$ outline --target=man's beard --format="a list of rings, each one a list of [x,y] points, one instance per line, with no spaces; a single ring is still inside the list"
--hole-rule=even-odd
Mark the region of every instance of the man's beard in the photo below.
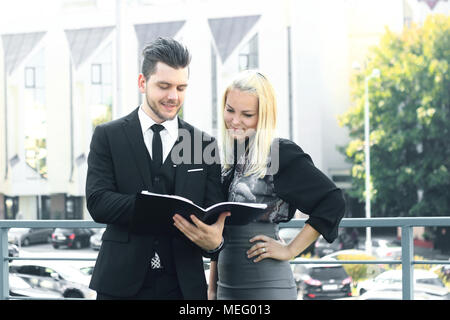
[[[159,119],[163,121],[172,120],[175,118],[180,111],[182,109],[179,106],[176,112],[172,117],[168,117],[163,114],[158,109],[156,105],[153,100],[149,100],[149,99],[146,93],[145,97],[146,97],[147,104],[152,111]]]

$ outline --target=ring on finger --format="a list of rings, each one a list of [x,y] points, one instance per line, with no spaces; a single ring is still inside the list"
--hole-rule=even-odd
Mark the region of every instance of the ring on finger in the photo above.
[[[264,253],[266,252],[266,248],[264,246],[262,249],[263,254]]]

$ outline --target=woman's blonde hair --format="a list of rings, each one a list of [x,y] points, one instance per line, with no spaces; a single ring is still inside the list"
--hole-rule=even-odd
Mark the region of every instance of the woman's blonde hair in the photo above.
[[[234,152],[233,154],[234,140],[227,130],[223,115],[226,104],[227,95],[233,89],[252,94],[258,99],[258,121],[255,135],[251,138],[251,142],[248,149],[248,166],[246,166],[246,175],[250,175],[254,174],[261,178],[265,176],[267,169],[270,150],[276,126],[276,122],[277,108],[274,88],[265,76],[260,72],[256,70],[249,70],[239,73],[226,89],[223,96],[222,103],[222,158],[224,161],[223,167],[225,170],[230,168],[233,164]]]

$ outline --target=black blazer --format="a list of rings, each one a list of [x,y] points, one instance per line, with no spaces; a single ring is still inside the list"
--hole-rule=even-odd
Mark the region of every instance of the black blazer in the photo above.
[[[137,109],[125,117],[97,126],[93,134],[88,159],[88,169],[86,185],[87,207],[94,221],[108,225],[103,236],[103,243],[98,256],[89,287],[101,293],[119,297],[127,297],[135,295],[141,287],[148,271],[153,250],[154,234],[135,234],[130,231],[130,223],[135,213],[136,194],[144,190],[153,191],[152,178],[148,153],[144,142]],[[178,165],[176,171],[174,193],[189,199],[198,205],[205,207],[225,200],[220,185],[220,163],[207,164],[201,156],[201,163],[190,162]],[[180,235],[173,238],[172,243],[175,265],[180,287],[185,299],[207,299],[206,283],[203,268],[202,254],[207,256],[205,252],[191,242],[185,237]],[[194,150],[194,136],[203,136],[201,150],[217,147],[215,140],[182,120],[179,120],[179,128],[188,130],[191,135],[191,151]],[[189,172],[190,169],[204,169]]]
[[[280,138],[275,145],[279,150],[279,168],[278,172],[274,174],[274,190],[277,195],[289,204],[289,220],[293,217],[297,209],[310,216],[306,222],[322,235],[329,243],[333,242],[338,236],[339,225],[346,211],[346,205],[343,193],[341,189],[321,171],[315,166],[310,156],[302,150],[302,148],[295,143],[289,140]]]
[[[274,191],[277,196],[289,204],[289,210],[288,217],[274,217],[275,223],[286,222],[292,219],[297,209],[310,216],[306,222],[322,235],[329,243],[333,242],[338,236],[338,230],[340,222],[344,216],[346,208],[345,200],[341,189],[336,186],[328,177],[315,166],[310,156],[304,152],[300,146],[289,140],[281,138],[277,138],[272,145],[272,162],[275,157],[278,158],[278,170],[273,173]],[[223,190],[224,194],[228,194],[228,190],[234,176],[234,170],[231,170],[228,175],[223,177]]]

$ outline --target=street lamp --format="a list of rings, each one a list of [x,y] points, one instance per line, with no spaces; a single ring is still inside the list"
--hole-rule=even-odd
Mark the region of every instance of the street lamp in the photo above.
[[[369,94],[368,83],[370,79],[380,76],[380,69],[373,69],[372,73],[369,76],[365,77],[365,98],[364,121],[364,130],[365,142],[364,146],[365,164],[365,214],[366,218],[371,218],[371,206],[370,183],[370,133],[369,110]],[[372,251],[371,232],[371,228],[367,226],[366,231],[366,252],[370,255]]]

